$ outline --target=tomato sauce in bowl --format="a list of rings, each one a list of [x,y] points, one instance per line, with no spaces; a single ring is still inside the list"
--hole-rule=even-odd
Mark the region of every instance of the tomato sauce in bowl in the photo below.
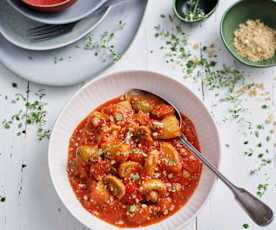
[[[77,0],[22,0],[23,2],[31,8],[38,11],[47,12],[55,12],[63,10],[69,7],[74,4]]]
[[[77,126],[70,139],[68,155],[67,169],[69,180],[78,200],[87,211],[99,218],[118,227],[133,227],[146,226],[160,221],[172,215],[184,206],[195,190],[199,182],[203,165],[181,144],[177,140],[180,134],[179,123],[174,114],[174,109],[170,106],[158,103],[149,99],[136,96],[121,96],[105,103],[97,108]],[[194,125],[191,120],[182,114],[183,123],[182,130],[192,144],[200,151],[200,146]]]

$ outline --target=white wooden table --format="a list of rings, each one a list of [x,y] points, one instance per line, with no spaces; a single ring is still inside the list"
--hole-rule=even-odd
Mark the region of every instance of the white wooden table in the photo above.
[[[5,130],[1,125],[0,132],[0,195],[6,197],[6,202],[0,202],[0,230],[77,230],[86,228],[75,219],[65,208],[57,196],[49,177],[47,160],[48,140],[38,141],[36,135],[35,128],[27,125],[26,136],[16,137],[15,130]],[[164,55],[158,47],[160,41],[154,38],[154,26],[163,22],[159,15],[172,13],[171,1],[165,0],[151,0],[149,4],[145,19],[133,45],[123,58],[114,66],[105,73],[131,69],[156,71],[168,75],[181,81],[203,99],[208,107],[213,113],[219,129],[222,143],[222,150],[221,171],[234,182],[246,188],[256,194],[258,184],[270,184],[262,199],[266,202],[276,211],[276,180],[275,149],[272,145],[276,142],[275,135],[269,134],[272,124],[261,133],[260,140],[264,140],[267,134],[271,136],[270,142],[263,141],[263,146],[260,151],[269,150],[269,157],[274,161],[255,175],[249,176],[249,170],[258,166],[260,162],[256,156],[251,157],[243,156],[246,149],[243,143],[246,139],[254,145],[258,143],[254,136],[244,136],[243,129],[248,129],[230,120],[222,122],[225,112],[220,106],[214,107],[217,99],[207,90],[202,91],[200,81],[195,82],[189,79],[184,79],[182,72],[172,66],[165,63]],[[243,224],[249,224],[249,229],[262,229],[253,223],[239,207],[228,190],[222,183],[218,182],[216,188],[205,206],[196,219],[191,222],[185,229],[194,230],[234,230],[243,229]],[[84,83],[75,86],[62,88],[42,86],[24,80],[7,70],[4,66],[0,65],[0,94],[12,97],[16,92],[20,92],[24,95],[28,86],[33,92],[42,88],[46,89],[46,100],[48,104],[48,128],[52,128],[58,115],[67,101]],[[262,82],[273,100],[264,102],[268,105],[268,109],[262,109],[263,100],[259,98],[252,98],[248,96],[248,100],[244,102],[248,108],[248,119],[252,120],[255,124],[263,122],[270,112],[275,114],[276,88],[276,68],[262,69],[252,69],[236,63],[236,68],[240,69],[250,81]],[[215,14],[205,22],[191,28],[191,40],[195,43],[209,44],[214,43],[219,54],[218,63],[233,64],[233,59],[224,47],[220,38],[219,30],[220,20],[224,11],[234,0],[221,1]],[[7,102],[0,98],[0,121],[19,110],[18,106]],[[265,229],[276,230],[276,220]],[[18,89],[14,89],[11,85],[15,81],[18,85]],[[231,147],[224,147],[228,143]],[[22,168],[22,164],[27,166]]]

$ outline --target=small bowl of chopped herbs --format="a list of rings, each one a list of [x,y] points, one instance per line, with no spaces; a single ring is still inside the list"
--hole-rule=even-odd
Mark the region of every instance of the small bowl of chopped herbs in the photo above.
[[[243,64],[253,67],[259,67],[259,68],[276,66],[276,19],[275,15],[276,9],[276,1],[266,0],[261,1],[257,0],[243,0],[233,4],[224,14],[221,23],[221,37],[226,47],[232,55],[235,58]]]
[[[190,23],[202,21],[208,18],[216,9],[218,5],[219,0],[174,0],[173,3],[173,8],[176,15],[181,21],[188,23]]]

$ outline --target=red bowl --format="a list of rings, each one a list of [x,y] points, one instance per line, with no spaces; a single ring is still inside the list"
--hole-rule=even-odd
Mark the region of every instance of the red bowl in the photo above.
[[[43,12],[57,12],[65,9],[69,7],[74,4],[77,0],[21,0],[31,8],[38,11]]]

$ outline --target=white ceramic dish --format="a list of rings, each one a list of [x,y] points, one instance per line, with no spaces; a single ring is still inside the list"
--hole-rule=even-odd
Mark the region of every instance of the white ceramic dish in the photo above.
[[[27,33],[29,29],[43,25],[43,24],[32,20],[22,15],[11,7],[11,6],[4,1],[0,1],[0,33],[10,42],[15,45],[24,49],[41,51],[44,50],[48,50],[60,48],[66,46],[75,42],[86,35],[98,26],[107,15],[111,8],[111,7],[100,10],[80,21],[75,25],[71,32],[65,34],[48,40],[35,41],[31,40]]]
[[[76,84],[95,77],[114,64],[113,59],[109,55],[105,63],[101,55],[95,56],[95,50],[84,50],[87,43],[87,38],[85,37],[73,44],[55,50],[39,51],[26,50],[18,47],[10,43],[0,34],[0,62],[17,75],[31,81],[41,84],[56,86],[64,86]],[[116,31],[120,20],[124,23],[126,23],[123,30],[117,31],[111,43],[114,47],[115,52],[122,56],[128,49],[132,43],[142,22],[145,12],[148,0],[132,0],[112,7],[108,14],[98,27],[93,30],[92,35],[95,40],[99,41],[103,33],[107,32],[111,33]],[[63,61],[58,61],[55,63],[56,58],[63,58]],[[80,48],[76,48],[77,44]]]
[[[52,13],[44,13],[36,11],[31,9],[25,4],[20,0],[6,0],[12,7],[23,15],[33,20],[41,23],[50,24],[64,24],[74,22],[82,19],[86,17],[94,11],[102,4],[103,0],[79,0],[70,7],[60,12]]]
[[[137,71],[115,73],[92,81],[78,91],[65,107],[57,120],[51,136],[49,148],[48,158],[50,174],[55,188],[60,198],[69,211],[82,223],[91,229],[96,230],[105,230],[120,229],[103,221],[92,215],[82,207],[80,203],[77,199],[71,187],[67,176],[66,169],[69,139],[77,125],[94,109],[98,106],[109,100],[122,94],[129,89],[134,88],[139,88],[158,93],[174,103],[184,114],[191,118],[197,131],[202,151],[207,158],[218,168],[220,157],[220,143],[217,129],[211,117],[203,103],[188,89],[178,82],[170,78],[157,73]],[[185,206],[174,215],[159,223],[138,229],[146,230],[152,229],[157,230],[174,230],[179,229],[193,219],[206,201],[215,183],[216,179],[215,175],[205,167],[203,167],[202,175],[198,186],[194,194]]]

